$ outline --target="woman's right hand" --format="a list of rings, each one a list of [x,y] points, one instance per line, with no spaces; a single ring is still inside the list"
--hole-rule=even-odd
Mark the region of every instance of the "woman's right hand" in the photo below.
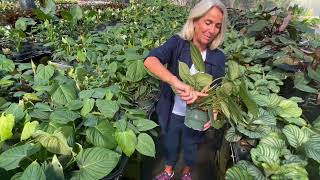
[[[181,81],[176,77],[174,75],[174,77],[170,84],[172,87],[181,98],[183,100],[188,104],[191,104],[196,101],[199,97],[203,97],[208,95],[208,94],[196,91],[190,86],[186,84]]]

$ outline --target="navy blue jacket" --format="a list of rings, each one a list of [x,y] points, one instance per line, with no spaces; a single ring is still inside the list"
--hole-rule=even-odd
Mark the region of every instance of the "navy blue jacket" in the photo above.
[[[190,47],[190,42],[181,38],[179,35],[175,35],[169,39],[169,40],[159,47],[152,50],[147,57],[153,56],[159,59],[162,64],[166,64],[169,71],[179,78],[178,61],[185,62],[190,68],[192,64],[191,54]],[[174,102],[174,93],[171,88],[170,85],[164,82],[161,82],[160,87],[160,94],[159,99],[156,105],[156,113],[157,113],[160,126],[162,128],[162,132],[166,132],[170,120],[170,116],[173,108]],[[225,72],[225,63],[226,59],[224,53],[218,49],[212,50],[208,49],[205,61],[205,65],[206,73],[210,74],[215,78],[224,76]]]

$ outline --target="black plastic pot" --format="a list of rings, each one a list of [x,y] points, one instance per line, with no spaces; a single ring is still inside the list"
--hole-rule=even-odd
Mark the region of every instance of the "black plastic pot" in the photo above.
[[[128,157],[124,155],[123,154],[115,169],[108,175],[101,179],[104,180],[118,180],[123,176],[124,170],[126,166],[128,161]]]

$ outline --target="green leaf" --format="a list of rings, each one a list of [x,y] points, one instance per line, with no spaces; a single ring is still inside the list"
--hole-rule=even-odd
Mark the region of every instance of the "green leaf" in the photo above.
[[[249,93],[244,80],[241,80],[240,89],[239,94],[242,100],[245,104],[248,109],[249,112],[255,117],[257,117],[259,114],[259,110],[257,105]]]
[[[231,60],[229,61],[228,62],[228,70],[227,74],[230,80],[234,80],[240,77],[241,75],[240,64],[239,66],[238,62]]]
[[[137,151],[144,155],[152,157],[155,157],[155,145],[153,140],[152,137],[145,133],[140,133],[138,136],[138,142],[136,147]]]
[[[247,136],[254,139],[258,139],[261,138],[271,132],[271,127],[269,126],[259,125],[250,127],[250,129],[243,127],[245,126],[239,125],[237,127],[238,131]]]
[[[238,134],[236,132],[234,127],[232,127],[234,126],[230,127],[227,131],[225,135],[226,140],[229,142],[235,142],[239,141],[242,137]]]
[[[147,74],[142,60],[135,60],[129,65],[126,74],[126,79],[131,82],[137,82],[144,78]]]
[[[11,139],[12,135],[13,135],[12,130],[15,124],[15,117],[11,114],[4,115],[4,113],[3,112],[0,118],[0,141],[2,142],[8,139]]]
[[[294,124],[300,126],[306,126],[307,124],[307,122],[303,119],[299,117],[290,117],[288,118],[284,118],[284,120],[291,124]]]
[[[308,173],[305,168],[300,166],[296,164],[287,164],[283,165],[274,172],[274,175],[271,176],[271,179],[293,179],[306,180],[310,179],[308,177]]]
[[[106,88],[95,88],[94,91],[93,95],[92,93],[92,98],[101,99],[105,97],[107,90]]]
[[[96,105],[98,108],[98,109],[102,114],[104,116],[108,118],[113,118],[113,117],[115,114],[119,109],[119,107],[117,103],[113,101],[109,100],[103,100],[97,99],[96,101]]]
[[[41,65],[38,65],[36,72],[36,76],[35,74],[36,77],[44,80],[48,80],[53,76],[54,72],[54,67],[53,67],[50,65],[44,66],[43,64],[39,64]]]
[[[193,75],[192,76],[195,81],[197,87],[196,90],[200,91],[205,87],[211,84],[213,79],[213,78],[210,74],[204,73],[197,73]]]
[[[305,76],[303,72],[297,72],[296,74],[295,72],[294,87],[302,91],[303,91],[311,93],[317,93],[318,91],[318,90],[307,85],[310,81],[305,78],[304,76]]]
[[[282,131],[285,135],[289,143],[292,147],[297,148],[301,146],[308,141],[310,137],[310,133],[307,128],[303,128],[301,129],[298,127],[294,125],[286,125],[282,130]]]
[[[15,23],[15,29],[19,30],[24,31],[26,30],[28,25],[34,25],[37,23],[31,18],[20,17]]]
[[[54,155],[51,162],[44,170],[45,176],[46,174],[46,180],[62,180],[66,179],[64,177],[63,168],[58,159],[56,155]]]
[[[304,145],[305,152],[307,156],[308,157],[313,159],[319,163],[320,163],[320,135],[318,134],[314,134],[309,138],[309,142],[308,140]]]
[[[232,167],[227,170],[225,179],[228,180],[254,180],[254,178],[245,170],[239,167]]]
[[[84,90],[79,93],[79,98],[82,99],[87,99],[91,98],[95,91],[91,89],[92,90]]]
[[[54,111],[50,114],[50,115],[49,119],[53,121],[58,122],[64,124],[68,124],[66,123],[71,122],[75,120],[81,116],[77,113],[69,110],[63,109],[59,109]]]
[[[277,121],[276,117],[268,111],[265,110],[261,108],[259,109],[259,113],[260,113],[258,117],[253,119],[252,123],[254,124],[265,125],[271,126],[275,126]]]
[[[79,5],[77,5],[73,6],[70,10],[70,14],[72,15],[73,20],[78,20],[82,19],[83,15],[82,11]]]
[[[258,32],[264,30],[264,28],[268,26],[269,22],[268,24],[268,21],[264,20],[258,20],[258,21],[251,25],[249,27],[247,31],[247,33]]]
[[[309,67],[308,65],[308,70],[307,68],[308,72],[308,76],[314,80],[319,82],[320,84],[320,69],[318,66],[317,71],[313,70],[310,65]]]
[[[33,135],[33,136],[37,142],[40,142],[43,147],[44,147],[50,152],[57,154],[70,155],[71,153],[72,148],[70,147],[69,146],[66,139],[61,132],[57,132],[53,134],[51,134],[38,130]]]
[[[194,44],[190,42],[190,46],[191,54],[192,62],[194,65],[197,71],[198,70],[200,72],[205,72],[205,68],[204,61],[202,58],[201,54],[199,50]]]
[[[154,128],[158,126],[155,122],[147,119],[136,119],[138,120],[134,120],[133,123],[137,128],[140,131],[147,131]]]
[[[62,105],[64,105],[72,101],[73,100],[75,100],[77,96],[76,95],[76,91],[73,85],[71,84],[61,84],[63,85],[59,85],[58,87],[52,95],[51,97],[53,102]]]
[[[291,117],[300,117],[302,114],[302,109],[300,108],[296,102],[289,100],[283,100],[279,103],[280,111],[278,113],[280,116],[285,118],[288,117],[288,118]]]
[[[244,170],[250,174],[254,179],[255,180],[267,180],[267,179],[261,171],[255,166],[250,162],[244,160],[240,160],[235,166],[240,168]]]
[[[39,122],[38,121],[34,121],[32,122],[28,122],[25,124],[21,134],[21,138],[20,141],[22,141],[28,139],[30,136],[31,138],[31,136],[36,129],[39,124]]]
[[[10,148],[12,149],[7,150],[0,155],[0,167],[3,168],[8,171],[16,168],[20,166],[19,165],[20,161],[26,157],[30,156],[40,150],[40,148],[32,143],[28,143],[26,144],[17,146]]]
[[[98,119],[95,115],[91,114],[86,115],[84,118],[83,116],[84,126],[93,127],[97,125],[98,123]]]
[[[18,122],[24,118],[25,114],[23,106],[19,104],[13,103],[3,112],[6,114],[13,114],[15,118],[15,121]]]
[[[104,147],[110,149],[114,149],[117,145],[115,138],[114,139],[113,135],[115,132],[115,130],[110,122],[109,122],[105,120],[101,122],[95,127],[88,128],[86,131],[87,140],[94,145],[100,147]]]
[[[0,71],[3,70],[1,71],[13,72],[15,68],[15,65],[13,61],[9,59],[7,59],[5,55],[0,54]]]
[[[256,102],[259,106],[271,108],[273,108],[277,107],[279,103],[280,103],[283,98],[276,94],[264,95],[263,95],[257,94],[259,95],[254,95],[254,98]]]
[[[260,144],[255,148],[251,149],[250,153],[251,155],[252,160],[254,164],[260,167],[263,163],[279,165],[280,163],[280,158],[279,160],[280,152],[280,151],[271,147],[267,145]]]
[[[94,106],[95,102],[95,100],[93,99],[88,99],[84,100],[84,103],[82,108],[80,112],[81,116],[85,116],[90,113]]]
[[[116,132],[115,134],[115,138],[118,143],[118,144],[124,153],[129,157],[132,155],[135,150],[137,143],[137,138],[135,134],[132,130],[128,130],[126,131],[120,132]]]
[[[43,170],[39,164],[35,161],[31,163],[24,171],[21,177],[20,176],[20,180],[28,180],[33,179],[42,180],[46,180],[46,177]]]
[[[76,160],[78,165],[80,169],[73,177],[74,179],[85,180],[91,180],[100,179],[107,175],[115,168],[117,164],[120,159],[120,154],[119,154],[115,152],[104,148],[99,147],[95,147],[93,148],[89,148],[82,151],[77,155]]]
[[[123,119],[118,120],[115,122],[114,123],[114,128],[115,126],[117,130],[120,131],[125,131],[127,127],[127,119],[125,118],[121,118]]]
[[[69,103],[64,106],[66,107],[70,110],[77,110],[83,107],[83,101],[81,101],[80,99],[76,99],[69,102]]]
[[[184,82],[187,84],[192,85],[190,86],[194,86],[195,82],[194,78],[191,76],[189,67],[188,66],[186,63],[179,61],[179,75],[180,77],[183,81]]]

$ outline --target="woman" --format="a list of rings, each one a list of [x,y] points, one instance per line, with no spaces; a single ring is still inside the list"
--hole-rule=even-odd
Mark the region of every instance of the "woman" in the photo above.
[[[184,125],[184,118],[186,110],[186,104],[191,104],[200,97],[206,96],[207,94],[195,91],[188,85],[182,82],[179,77],[178,61],[182,61],[188,64],[191,73],[195,74],[197,71],[192,64],[190,46],[190,41],[195,44],[200,51],[205,62],[206,72],[217,78],[225,75],[225,57],[222,51],[218,50],[217,47],[222,44],[226,28],[227,12],[224,4],[217,0],[202,0],[192,9],[186,22],[182,30],[179,34],[172,37],[165,43],[161,46],[151,51],[144,62],[145,67],[162,80],[161,87],[160,97],[156,107],[160,126],[164,135],[165,153],[166,165],[163,172],[153,179],[164,180],[172,178],[174,174],[173,170],[177,159],[180,135],[182,135],[182,142],[183,146],[185,167],[183,169],[183,174],[182,179],[186,180],[191,179],[191,170],[194,165],[196,158],[198,145],[201,141],[205,131],[211,126],[210,121],[204,125],[203,131],[197,131],[189,128]],[[176,92],[175,94],[172,89]]]

